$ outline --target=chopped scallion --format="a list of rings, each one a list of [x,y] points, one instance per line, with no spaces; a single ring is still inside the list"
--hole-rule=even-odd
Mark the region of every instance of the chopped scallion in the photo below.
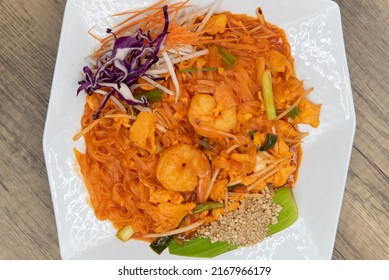
[[[259,148],[259,151],[266,151],[273,147],[276,143],[278,139],[278,135],[272,134],[267,134],[266,137],[265,144]]]
[[[220,202],[205,202],[207,203],[200,204],[195,207],[192,211],[193,213],[197,213],[204,212],[204,211],[213,209],[220,208],[224,207],[224,203]]]
[[[301,112],[301,111],[296,105],[292,110],[288,112],[288,116],[292,119],[295,119]]]
[[[234,66],[238,59],[221,46],[217,46],[217,48],[221,56],[221,58],[226,64],[230,66]]]
[[[124,242],[128,241],[132,236],[134,233],[134,231],[132,227],[128,225],[127,226],[123,226],[117,233],[116,235],[118,238]]]
[[[150,246],[153,250],[154,251],[158,254],[160,254],[168,247],[174,236],[175,235],[171,235],[169,236],[165,236],[158,238],[150,244]]]
[[[217,71],[218,69],[214,67],[209,67],[201,68],[191,67],[193,68],[188,68],[180,70],[181,73],[193,72],[197,72],[198,68],[199,69],[204,72],[209,71]]]
[[[262,89],[264,101],[264,104],[268,120],[275,120],[276,118],[276,114],[274,100],[272,85],[272,78],[271,71],[267,69],[264,72],[262,80]]]

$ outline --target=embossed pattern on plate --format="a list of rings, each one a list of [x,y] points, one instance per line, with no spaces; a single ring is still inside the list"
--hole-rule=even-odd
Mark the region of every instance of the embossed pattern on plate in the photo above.
[[[245,5],[239,5],[238,1],[225,0],[219,9],[254,15],[258,4],[262,7],[267,20],[284,28],[291,43],[298,75],[309,86],[316,88],[309,98],[322,104],[321,125],[317,130],[303,125],[301,129],[311,132],[303,144],[304,155],[300,171],[300,177],[295,190],[295,194],[299,209],[299,219],[294,225],[257,245],[233,251],[218,257],[220,259],[327,259],[331,258],[345,184],[355,127],[355,116],[342,34],[339,10],[335,2],[324,0],[275,0],[271,1],[245,0]],[[77,85],[86,57],[98,43],[86,34],[93,25],[95,34],[102,35],[109,26],[116,21],[108,15],[130,8],[139,8],[156,1],[126,0],[68,0],[65,12],[43,141],[45,157],[55,212],[62,259],[181,259],[164,252],[160,257],[153,253],[145,242],[133,241],[124,244],[115,238],[115,231],[109,222],[103,222],[96,219],[88,203],[88,195],[79,174],[73,153],[74,146],[82,150],[85,143],[72,141],[72,137],[79,128],[85,98],[75,96]],[[205,3],[198,0],[193,3]]]

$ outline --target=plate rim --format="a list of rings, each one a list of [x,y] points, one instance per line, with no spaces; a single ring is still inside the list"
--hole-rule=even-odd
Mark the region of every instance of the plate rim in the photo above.
[[[66,1],[61,29],[55,65],[49,98],[42,140],[42,144],[47,174],[49,176],[50,175],[48,160],[50,139],[48,135],[49,133],[47,124],[48,120],[53,114],[52,112],[53,108],[53,97],[55,94],[55,83],[58,78],[59,70],[58,62],[62,57],[62,49],[66,47],[64,43],[64,28],[68,25],[70,5],[74,4],[74,0]],[[349,71],[347,60],[347,55],[344,41],[341,17],[339,5],[335,2],[330,0],[295,0],[302,2],[316,2],[331,3],[332,7],[336,9],[336,15],[339,20],[340,27],[339,30],[343,39],[339,41],[342,54],[346,68],[344,69],[342,74],[346,77],[343,82],[347,83],[347,91],[346,96],[348,97],[350,116],[347,122],[350,123],[351,134],[349,136],[349,143],[347,153],[347,157],[348,159],[346,169],[349,170],[351,156],[356,127],[356,117]],[[60,250],[61,258],[64,259],[63,252],[63,245],[61,242],[62,237],[60,220],[58,219],[59,213],[57,202],[54,196],[54,186],[49,177],[48,178],[55,216],[56,227],[57,229],[58,242]],[[341,207],[342,209],[344,194],[346,189],[347,175],[347,171],[344,175],[342,187],[342,192],[340,197],[341,203],[338,204],[336,224],[336,229],[340,221]],[[328,260],[332,257],[337,234],[337,230],[335,230],[332,234],[332,246],[331,250],[328,250]]]

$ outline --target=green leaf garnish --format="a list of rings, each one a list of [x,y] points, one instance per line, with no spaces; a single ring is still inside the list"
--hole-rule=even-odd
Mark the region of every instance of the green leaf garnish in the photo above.
[[[298,216],[298,210],[296,202],[293,193],[292,189],[289,187],[284,187],[275,189],[275,196],[272,200],[283,207],[278,217],[278,223],[273,225],[269,225],[269,235],[272,235],[285,229],[291,225],[297,220]]]
[[[266,137],[265,144],[259,148],[259,151],[266,151],[273,147],[276,143],[278,139],[278,135],[272,134],[267,134]]]
[[[175,255],[185,256],[189,257],[210,258],[214,257],[232,250],[236,249],[237,247],[236,245],[232,245],[226,242],[219,242],[211,243],[209,238],[196,238],[189,241],[185,241],[184,246],[180,246],[177,242],[173,240],[169,245],[169,253]]]
[[[185,241],[183,246],[179,244],[173,239],[168,246],[170,254],[190,257],[207,258],[211,258],[235,249],[237,249],[237,246],[224,242],[219,242],[211,243],[209,238],[199,238],[199,237],[189,241]],[[275,195],[273,199],[275,203],[279,204],[283,207],[278,217],[278,223],[274,225],[269,225],[269,236],[283,230],[293,224],[298,219],[298,211],[291,187],[283,187],[275,190]]]
[[[301,111],[296,105],[292,110],[288,112],[288,116],[292,119],[295,119],[301,112]]]

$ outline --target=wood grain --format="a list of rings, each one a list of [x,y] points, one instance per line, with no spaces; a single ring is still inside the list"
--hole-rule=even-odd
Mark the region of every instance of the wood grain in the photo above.
[[[0,132],[0,259],[60,259],[54,214],[42,149],[42,137],[62,20],[65,0],[0,0],[0,117],[1,123]],[[389,20],[389,4],[387,0],[376,0],[372,1],[358,0],[351,1],[338,0],[342,15],[345,41],[352,84],[357,118],[357,127],[344,200],[337,235],[333,259],[389,259],[389,191],[388,114],[389,102],[388,91],[389,61],[388,56]]]
[[[0,175],[0,213],[1,217],[0,224],[1,247],[0,258],[7,259],[56,259],[60,257],[54,215],[42,151],[42,137],[59,36],[62,17],[65,1],[22,1],[0,0],[0,36],[1,40],[0,57],[0,76],[1,92],[0,96],[1,116],[1,133],[0,152],[1,156]]]
[[[389,259],[389,181],[388,177],[389,169],[389,113],[388,81],[387,77],[389,61],[388,43],[389,37],[389,1],[385,0],[365,1],[351,1],[344,0],[337,1],[341,9],[346,49],[352,85],[357,121],[357,126],[345,196],[340,219],[334,253],[334,259]]]

